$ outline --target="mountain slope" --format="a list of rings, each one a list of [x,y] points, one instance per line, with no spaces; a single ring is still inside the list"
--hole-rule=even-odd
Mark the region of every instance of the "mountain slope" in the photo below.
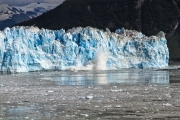
[[[28,4],[24,6],[14,6],[15,8],[24,11],[22,12],[26,14],[31,18],[33,18],[38,16],[52,9],[53,9],[59,5],[56,3],[41,3],[37,2],[39,3],[34,3]]]
[[[1,4],[0,7],[0,30],[4,29],[6,27],[11,26],[17,23],[30,19],[30,17],[22,12],[22,11],[17,9],[14,7],[10,6],[7,4]]]
[[[81,27],[89,26],[96,27],[102,29],[108,28],[113,31],[118,28],[124,27],[128,29],[134,29],[138,31],[142,31],[146,35],[150,36],[151,35],[156,34],[160,31],[164,31],[168,40],[168,45],[170,52],[170,57],[173,59],[180,59],[180,41],[179,30],[180,32],[179,24],[179,20],[178,18],[180,14],[179,10],[180,6],[180,0],[85,0],[87,1],[81,0],[66,0],[65,2],[53,10],[46,13],[40,16],[29,21],[18,24],[19,25],[29,25],[27,26],[34,25],[42,28],[54,29],[58,29],[62,28],[67,29],[74,27],[83,26]]]
[[[0,30],[2,30],[6,27],[9,27],[21,22],[25,21],[38,16],[56,7],[59,4],[41,3],[33,3],[23,6],[10,6],[7,4],[1,4],[0,7]]]

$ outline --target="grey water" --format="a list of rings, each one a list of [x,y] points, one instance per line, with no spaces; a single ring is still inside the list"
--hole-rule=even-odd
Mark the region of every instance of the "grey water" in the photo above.
[[[31,79],[39,81],[50,81],[58,85],[73,86],[71,85],[77,86],[75,85],[86,86],[101,85],[122,84],[130,85],[141,84],[161,84],[163,85],[173,83],[178,83],[180,82],[180,78],[179,73],[180,63],[178,62],[170,62],[169,68],[165,69],[131,69],[111,70],[98,70],[84,71],[86,70],[78,71],[44,71],[23,73],[6,75],[1,75],[0,80],[0,87],[1,85],[1,79],[8,79],[11,75],[13,80],[25,78],[27,81],[31,81]]]
[[[42,72],[40,75],[42,76],[37,79],[42,80],[47,80],[55,82],[58,85],[83,85],[88,86],[97,85],[101,85],[120,84],[127,84],[131,85],[136,84],[169,84],[169,71],[161,70],[151,70],[133,69],[126,69],[122,70],[117,70],[97,71],[83,71],[75,72],[71,71],[51,72]]]
[[[87,86],[96,85],[101,85],[120,84],[132,85],[139,84],[153,84],[166,85],[172,83],[180,83],[180,76],[179,74],[180,62],[170,62],[169,65],[170,66],[166,69],[131,69],[111,70],[107,70],[99,71],[101,70],[87,71],[61,71],[45,72],[41,72],[38,78],[36,79],[40,80],[53,81],[55,84],[60,85],[83,85]]]
[[[14,74],[8,74],[0,76],[0,96],[5,96],[4,98],[2,97],[0,99],[6,102],[0,102],[0,119],[7,119],[7,120],[11,119],[16,120],[36,118],[41,119],[48,118],[52,118],[56,116],[64,116],[68,114],[60,111],[60,113],[56,111],[52,112],[53,105],[56,109],[57,104],[52,102],[47,101],[49,106],[44,103],[41,103],[41,99],[36,98],[36,96],[43,96],[43,99],[47,99],[47,95],[52,93],[50,92],[54,92],[54,98],[58,97],[54,91],[46,92],[46,88],[53,89],[55,84],[58,91],[58,86],[71,86],[70,88],[74,86],[103,86],[126,85],[134,86],[143,85],[148,86],[153,84],[163,86],[166,90],[166,86],[168,86],[172,83],[180,83],[180,76],[179,63],[171,62],[169,69],[130,69],[114,70],[110,70],[96,71],[98,70],[90,71],[50,71],[34,72]],[[16,102],[13,102],[13,99],[9,100],[10,102],[6,101],[6,98],[8,101],[8,95],[12,95],[11,92],[18,93],[10,98],[14,98],[14,101],[19,98],[14,96],[19,96],[23,98],[23,96],[33,98],[32,100],[21,100],[16,103]],[[43,89],[34,93],[22,93],[25,92],[30,91],[34,89],[38,89],[39,87]],[[62,111],[66,111],[67,108],[62,107]],[[69,87],[65,89],[70,91]],[[41,93],[48,92],[45,95]],[[33,99],[37,101],[39,102],[33,102]],[[69,96],[66,96],[66,100]],[[83,87],[83,89],[88,90],[86,89]],[[114,87],[110,87],[111,89]],[[75,116],[78,118],[80,117]],[[62,103],[60,102],[62,106]]]

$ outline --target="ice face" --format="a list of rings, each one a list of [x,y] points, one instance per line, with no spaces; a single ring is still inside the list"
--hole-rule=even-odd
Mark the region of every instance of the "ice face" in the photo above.
[[[44,29],[40,29],[36,27],[14,27],[12,28],[6,28],[4,31],[0,32],[0,63],[1,71],[8,72],[24,72],[42,70],[64,70],[68,69],[75,70],[89,70],[96,69],[100,70],[105,69],[137,68],[163,68],[168,66],[169,54],[167,46],[163,31],[156,36],[147,37],[141,33],[136,31],[122,29],[118,29],[115,33],[112,33],[108,30],[105,31],[90,27],[82,28],[80,27],[71,29],[66,32],[62,29],[53,31],[53,30]]]

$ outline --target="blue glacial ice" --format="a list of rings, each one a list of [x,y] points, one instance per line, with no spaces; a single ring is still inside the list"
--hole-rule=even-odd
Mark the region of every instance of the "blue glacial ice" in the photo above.
[[[29,26],[31,27],[19,27],[7,28],[0,32],[0,66],[1,71],[6,72],[24,72],[42,70],[95,70],[93,69],[101,70],[110,69],[133,68],[164,68],[168,66],[169,57],[169,53],[166,42],[165,36],[163,32],[161,32],[155,36],[148,37],[139,32],[133,30],[119,29],[114,33],[109,31],[108,29],[105,31],[90,27],[83,28],[81,27],[73,28],[65,32],[63,29],[59,30],[38,29],[40,28]]]

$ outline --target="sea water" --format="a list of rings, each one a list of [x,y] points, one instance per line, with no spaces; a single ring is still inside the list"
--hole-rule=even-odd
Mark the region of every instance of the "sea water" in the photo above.
[[[58,85],[83,85],[87,86],[98,85],[120,84],[132,84],[130,85],[137,84],[169,84],[169,71],[159,70],[151,70],[145,69],[147,70],[137,69],[126,69],[122,70],[108,70],[100,71],[102,70],[86,71],[75,71],[77,72],[70,71],[66,71],[46,72],[41,72],[41,77],[36,78],[39,80],[47,80],[55,82]]]
[[[125,120],[131,118],[135,118],[139,119],[138,112],[140,110],[146,110],[141,114],[143,118],[148,118],[152,117],[150,106],[154,112],[154,110],[162,109],[166,110],[166,107],[171,107],[173,113],[168,111],[162,113],[166,115],[166,114],[170,113],[172,117],[175,113],[173,109],[179,109],[173,106],[179,105],[179,97],[174,95],[179,92],[178,84],[180,80],[179,69],[179,63],[171,63],[169,69],[132,69],[110,70],[86,70],[48,71],[29,72],[25,73],[11,74],[2,74],[0,77],[0,119],[11,119],[15,120],[34,119],[82,119],[91,119],[99,117],[100,120],[105,118],[107,112],[110,117],[117,117]],[[124,110],[124,108],[128,109],[135,110],[133,114],[137,114],[137,116],[132,115]],[[119,109],[123,114],[116,113],[111,114],[111,110],[116,110]],[[162,115],[160,114],[152,114],[155,116]],[[167,116],[159,116],[165,119]],[[102,114],[99,113],[94,111],[101,111]],[[174,90],[173,95],[175,96],[170,95]],[[143,109],[142,107],[138,104],[142,104]],[[172,82],[174,85],[170,86]],[[85,108],[89,106],[91,108]],[[145,101],[140,101],[143,99]],[[157,112],[161,113],[162,111]]]

